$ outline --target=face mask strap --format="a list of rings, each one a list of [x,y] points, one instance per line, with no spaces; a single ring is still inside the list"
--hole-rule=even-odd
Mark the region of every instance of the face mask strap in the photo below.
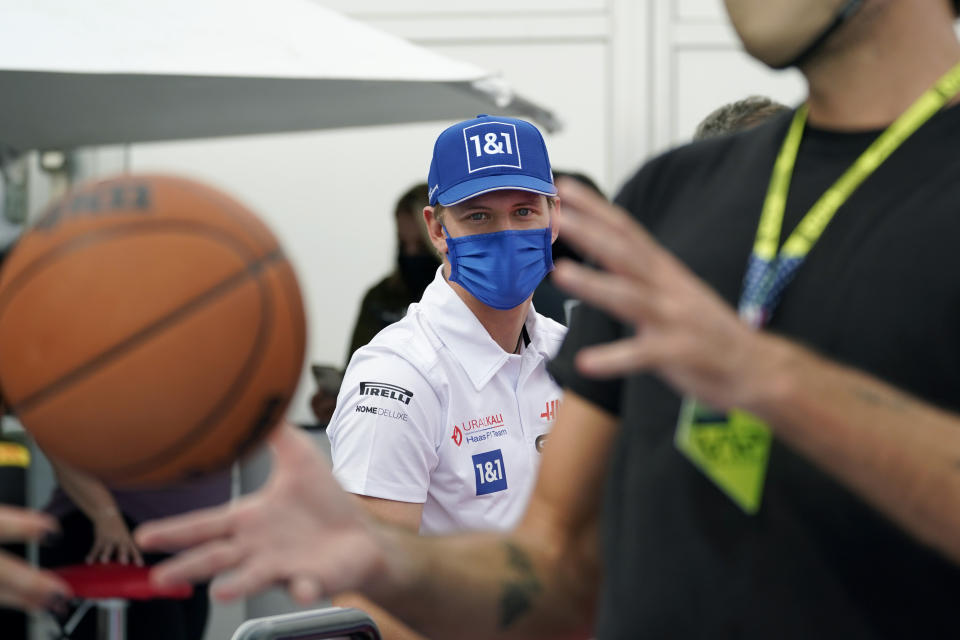
[[[823,44],[829,38],[860,9],[863,0],[847,0],[835,16],[833,20],[813,41],[791,60],[779,65],[773,66],[774,69],[785,69],[791,67],[798,67],[807,61]]]
[[[444,223],[440,223],[445,235],[447,252],[446,256],[450,266],[449,280],[452,282],[458,282],[458,267],[456,249],[456,243],[446,227]]]
[[[544,240],[545,244],[544,253],[544,259],[547,270],[548,273],[554,269],[554,265],[552,252],[553,248],[552,219],[551,220],[551,224],[547,227]]]

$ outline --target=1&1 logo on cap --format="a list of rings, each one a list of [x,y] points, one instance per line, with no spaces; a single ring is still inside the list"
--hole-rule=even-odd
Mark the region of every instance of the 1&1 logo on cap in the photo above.
[[[476,495],[480,496],[505,490],[508,488],[502,454],[500,449],[494,450],[474,455],[472,457],[476,483]]]
[[[510,167],[518,169],[522,168],[516,128],[513,124],[493,121],[484,122],[466,127],[463,130],[468,172],[473,173],[480,170],[498,167]]]

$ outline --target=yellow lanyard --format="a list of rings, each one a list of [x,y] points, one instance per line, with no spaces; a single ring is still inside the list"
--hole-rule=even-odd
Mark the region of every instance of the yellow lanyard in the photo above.
[[[885,130],[820,197],[806,214],[778,251],[782,222],[791,179],[807,115],[807,104],[801,106],[796,112],[776,160],[761,214],[741,302],[741,311],[747,306],[763,307],[767,318],[793,273],[820,237],[838,209],[867,178],[908,138],[948,102],[960,92],[960,63],[957,63]]]
[[[878,137],[816,202],[777,253],[789,185],[800,143],[807,113],[806,105],[798,109],[776,160],[744,281],[739,310],[742,318],[757,328],[767,322],[781,294],[838,209],[873,171],[916,130],[960,91],[960,63],[958,63]],[[676,447],[714,483],[748,514],[756,513],[760,507],[772,438],[769,426],[749,413],[736,409],[723,413],[717,412],[688,396],[683,399],[675,436]]]

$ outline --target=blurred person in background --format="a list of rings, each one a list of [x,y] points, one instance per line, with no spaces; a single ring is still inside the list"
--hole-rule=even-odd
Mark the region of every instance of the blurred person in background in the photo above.
[[[394,211],[397,240],[397,255],[395,269],[365,293],[351,339],[347,360],[361,347],[369,343],[381,330],[403,318],[410,304],[419,301],[425,289],[434,278],[440,261],[427,235],[424,225],[422,211],[428,202],[427,183],[418,183],[407,190],[397,201]]]
[[[693,137],[694,141],[704,140],[751,128],[760,124],[773,116],[791,111],[788,107],[773,100],[766,96],[754,95],[718,107],[704,118],[697,126]]]
[[[357,350],[368,343],[383,329],[404,317],[410,304],[420,300],[427,285],[433,280],[440,262],[424,228],[422,212],[428,202],[427,183],[418,183],[407,190],[397,201],[394,211],[397,240],[397,256],[394,270],[366,292],[362,300],[346,359],[347,364]],[[325,427],[333,414],[342,379],[342,370],[335,366],[314,364],[312,370],[317,388],[309,403],[319,425]]]
[[[93,476],[50,458],[58,483],[45,510],[57,520],[61,534],[48,540],[40,548],[40,564],[52,568],[81,564],[116,563],[142,566],[155,564],[168,556],[164,554],[143,554],[129,533],[141,522],[193,510],[228,503],[231,493],[231,470],[227,470],[162,488],[113,489]],[[142,640],[202,640],[209,612],[208,584],[196,585],[191,597],[184,599],[158,599],[130,601],[126,620],[128,638]],[[97,639],[97,615],[89,610],[70,635],[71,640]],[[72,606],[59,617],[68,620],[76,608]]]

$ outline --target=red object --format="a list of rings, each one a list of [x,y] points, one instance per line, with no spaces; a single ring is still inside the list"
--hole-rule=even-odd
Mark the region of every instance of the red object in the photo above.
[[[106,564],[88,564],[66,566],[55,569],[55,573],[68,583],[76,597],[87,599],[97,599],[120,598],[130,600],[148,600],[158,598],[168,598],[181,599],[189,597],[194,592],[191,584],[185,584],[168,587],[159,587],[151,583],[149,579],[150,568],[112,563]]]

